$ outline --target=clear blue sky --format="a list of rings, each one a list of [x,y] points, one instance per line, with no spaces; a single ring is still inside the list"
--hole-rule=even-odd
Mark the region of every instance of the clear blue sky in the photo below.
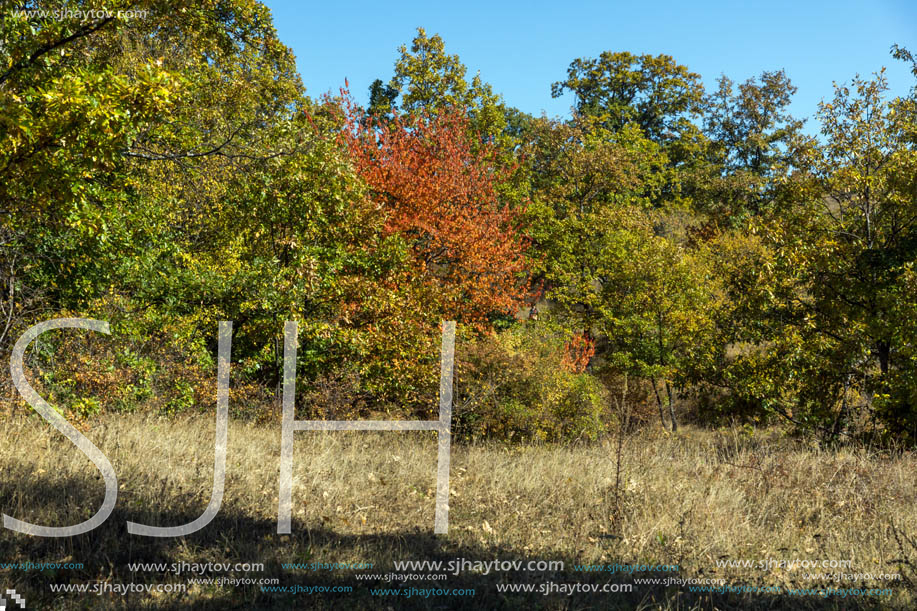
[[[472,76],[476,71],[511,105],[533,114],[567,115],[573,97],[551,99],[550,84],[565,77],[567,65],[576,57],[594,57],[604,50],[668,54],[702,76],[709,91],[721,73],[739,83],[766,70],[784,69],[798,89],[792,111],[798,117],[812,117],[819,101],[832,95],[832,81],[847,82],[857,73],[867,75],[886,65],[892,93],[905,94],[914,82],[905,65],[888,55],[893,42],[917,51],[917,0],[878,0],[874,2],[742,1],[577,2],[425,1],[349,2],[266,0],[282,40],[294,50],[304,84],[312,97],[342,86],[346,77],[358,102],[365,103],[369,84],[375,79],[390,80],[400,44],[409,45],[418,26],[444,37],[447,53],[458,54]],[[806,127],[814,132],[812,119]]]

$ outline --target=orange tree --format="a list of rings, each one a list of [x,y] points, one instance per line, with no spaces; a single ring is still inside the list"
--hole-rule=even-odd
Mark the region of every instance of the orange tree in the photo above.
[[[396,115],[389,121],[372,120],[349,101],[345,100],[346,128],[341,132],[357,172],[370,189],[369,196],[384,217],[384,233],[401,236],[409,245],[412,255],[410,281],[426,287],[436,287],[435,293],[424,291],[433,301],[419,308],[435,318],[455,319],[484,329],[493,315],[513,313],[521,307],[526,290],[525,239],[520,226],[523,209],[503,201],[499,195],[500,182],[508,180],[513,169],[498,164],[495,144],[475,142],[465,111],[454,107],[434,114]]]
[[[395,113],[385,120],[374,117],[357,108],[346,94],[340,104],[332,106],[343,112],[341,138],[356,172],[368,189],[366,197],[381,217],[382,237],[401,241],[409,256],[399,275],[383,286],[409,299],[401,302],[398,315],[377,323],[379,347],[389,352],[390,376],[401,378],[401,388],[422,388],[421,378],[434,380],[440,320],[456,320],[479,332],[487,332],[500,317],[511,316],[522,307],[528,284],[525,250],[527,245],[520,226],[523,210],[499,194],[514,170],[499,161],[497,145],[481,139],[471,127],[466,111],[452,106],[433,112],[422,109],[412,114]]]

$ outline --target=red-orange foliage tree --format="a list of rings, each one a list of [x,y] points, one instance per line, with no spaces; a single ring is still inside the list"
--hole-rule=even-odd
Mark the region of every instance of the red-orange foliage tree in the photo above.
[[[476,324],[480,329],[492,313],[513,314],[522,305],[527,286],[527,274],[524,255],[526,244],[519,225],[523,210],[500,201],[498,186],[508,179],[513,169],[499,166],[496,147],[473,134],[465,111],[455,108],[427,114],[403,115],[381,122],[366,115],[344,95],[345,125],[342,136],[358,173],[369,187],[371,199],[385,216],[384,231],[404,237],[411,247],[413,257],[412,280],[435,290],[437,304],[424,304],[423,308],[434,308],[441,317]]]
[[[595,340],[586,333],[582,333],[573,336],[565,345],[565,350],[562,362],[565,367],[570,371],[574,373],[580,373],[584,372],[590,361],[595,354]]]

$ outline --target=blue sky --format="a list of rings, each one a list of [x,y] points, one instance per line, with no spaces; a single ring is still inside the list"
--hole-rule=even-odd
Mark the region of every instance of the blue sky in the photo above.
[[[471,75],[479,72],[508,103],[530,113],[567,116],[573,96],[551,99],[550,84],[565,77],[567,65],[576,57],[594,57],[604,50],[668,54],[702,76],[709,91],[721,73],[739,82],[768,70],[785,69],[798,90],[791,112],[800,117],[812,117],[819,101],[832,95],[832,81],[847,82],[857,73],[867,75],[886,65],[892,93],[905,94],[914,80],[904,64],[890,57],[889,48],[895,42],[917,52],[917,2],[901,0],[867,2],[745,1],[617,2],[435,2],[394,1],[384,2],[299,2],[292,0],[264,0],[271,9],[281,39],[294,50],[304,84],[312,97],[342,86],[346,77],[358,102],[366,102],[368,85],[376,78],[390,80],[400,44],[409,45],[418,26],[443,37],[448,53],[458,54]],[[806,126],[814,132],[813,119]]]

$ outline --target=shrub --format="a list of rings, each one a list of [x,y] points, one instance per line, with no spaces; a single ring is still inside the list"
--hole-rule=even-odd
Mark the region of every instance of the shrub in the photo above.
[[[462,440],[498,439],[502,441],[540,440],[545,441],[569,441],[596,438],[605,431],[609,415],[607,393],[602,384],[589,372],[574,373],[566,362],[566,348],[569,337],[529,323],[520,323],[498,333],[484,336],[457,346],[457,352],[453,433]]]

